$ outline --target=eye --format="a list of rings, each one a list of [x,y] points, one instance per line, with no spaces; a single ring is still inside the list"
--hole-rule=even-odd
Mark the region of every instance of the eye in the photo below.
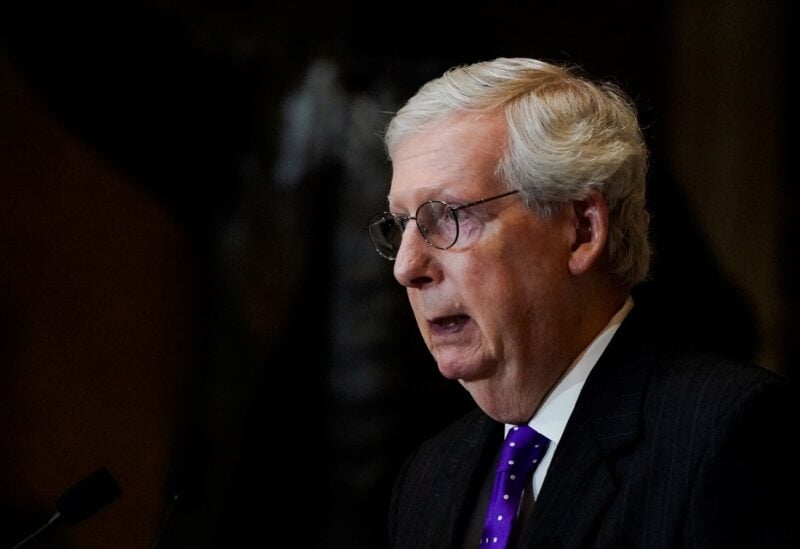
[[[469,208],[453,212],[458,221],[459,233],[458,240],[466,244],[475,241],[483,227],[483,221],[478,212],[471,212]]]

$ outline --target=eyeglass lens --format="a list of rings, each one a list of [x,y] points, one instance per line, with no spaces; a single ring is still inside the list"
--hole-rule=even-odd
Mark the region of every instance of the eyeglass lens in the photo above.
[[[419,206],[414,216],[405,217],[392,214],[387,212],[373,216],[368,223],[368,231],[373,244],[380,255],[391,260],[396,258],[407,223],[413,219],[421,235],[428,244],[439,249],[446,250],[455,244],[459,235],[458,211],[491,201],[518,193],[519,189],[506,192],[461,205],[454,206],[438,200],[433,200],[426,202]]]
[[[403,218],[388,213],[376,215],[369,223],[369,233],[378,252],[385,257],[394,259],[398,253],[406,224],[410,219],[414,220],[420,233],[427,243],[439,249],[447,249],[455,243],[458,233],[458,227],[454,212],[450,206],[440,201],[431,201],[421,204],[413,218]]]

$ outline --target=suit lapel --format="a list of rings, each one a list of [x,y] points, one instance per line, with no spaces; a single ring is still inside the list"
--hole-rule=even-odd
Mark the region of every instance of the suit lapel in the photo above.
[[[475,411],[475,422],[465,429],[463,436],[454,438],[453,444],[442,465],[441,473],[437,478],[436,493],[449,494],[447,498],[441,498],[442,505],[450,507],[438,511],[436,515],[450,517],[442,524],[441,547],[456,547],[460,544],[472,512],[484,477],[503,438],[502,425],[479,411]]]
[[[642,398],[646,387],[650,362],[644,359],[643,341],[636,332],[636,317],[632,313],[620,328],[588,378],[562,436],[526,529],[520,537],[522,547],[535,546],[539,547],[584,546],[597,527],[606,507],[618,488],[611,473],[616,457],[621,450],[638,439],[641,427]]]

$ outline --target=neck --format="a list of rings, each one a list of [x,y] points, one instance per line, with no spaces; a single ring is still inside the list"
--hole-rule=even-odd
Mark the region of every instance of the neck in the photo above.
[[[557,356],[551,357],[559,366],[551,370],[542,370],[548,377],[535,385],[537,390],[535,395],[525,395],[529,399],[520,407],[516,422],[526,423],[530,419],[552,390],[559,382],[570,367],[599,334],[604,330],[614,315],[622,308],[629,293],[628,288],[613,285],[608,283],[589,285],[582,290],[578,289],[574,295],[576,299],[571,304],[573,314],[568,316],[567,327],[561,327],[565,332],[569,329],[571,336],[565,337],[565,345]]]

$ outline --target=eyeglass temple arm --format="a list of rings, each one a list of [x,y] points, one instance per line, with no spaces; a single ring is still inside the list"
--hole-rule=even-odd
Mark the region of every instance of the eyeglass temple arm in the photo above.
[[[474,206],[491,201],[511,195],[519,192],[519,190],[512,190],[502,194],[486,198],[481,199],[467,204],[451,208],[451,211],[456,211]]]

